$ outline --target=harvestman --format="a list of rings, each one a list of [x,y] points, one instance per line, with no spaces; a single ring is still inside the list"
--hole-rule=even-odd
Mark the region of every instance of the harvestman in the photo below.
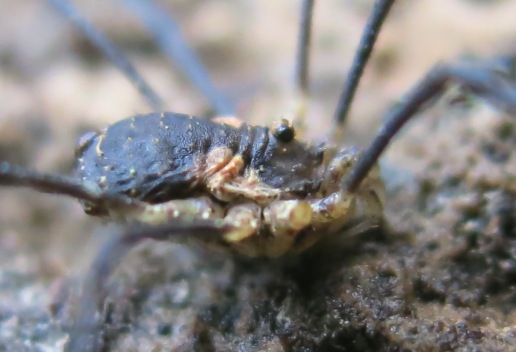
[[[195,241],[239,255],[254,257],[277,257],[301,252],[323,238],[339,232],[360,220],[359,230],[379,222],[382,216],[383,185],[378,174],[377,161],[391,140],[411,117],[445,90],[450,82],[458,84],[511,114],[516,114],[516,87],[505,70],[483,62],[454,65],[437,65],[410,91],[402,102],[388,113],[384,125],[364,152],[347,149],[338,150],[326,145],[314,145],[295,139],[296,131],[289,121],[281,120],[274,127],[249,126],[234,117],[232,106],[212,85],[204,68],[183,40],[176,25],[148,1],[126,0],[127,5],[135,8],[165,53],[185,71],[191,80],[210,101],[220,117],[210,120],[174,113],[156,113],[134,116],[82,137],[76,149],[76,166],[74,175],[70,177],[38,173],[6,162],[0,163],[0,184],[4,186],[24,186],[43,192],[68,195],[81,201],[87,213],[130,224],[125,230],[113,235],[98,254],[85,283],[78,315],[70,330],[69,349],[75,351],[99,350],[102,345],[102,319],[97,312],[105,297],[104,282],[124,255],[143,239]],[[338,128],[344,124],[359,81],[385,18],[395,0],[377,0],[367,24],[335,112],[334,121]],[[49,0],[63,13],[130,78],[155,111],[161,111],[161,100],[125,57],[65,0]],[[297,56],[296,80],[299,102],[294,116],[302,119],[309,88],[308,67],[313,1],[304,0]]]

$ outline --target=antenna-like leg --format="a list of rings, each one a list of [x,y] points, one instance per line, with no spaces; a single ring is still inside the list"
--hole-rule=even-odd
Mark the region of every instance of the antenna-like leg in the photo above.
[[[224,95],[214,86],[208,72],[194,51],[190,48],[182,35],[179,27],[171,17],[166,15],[165,11],[161,9],[151,0],[124,0],[124,3],[137,14],[154,37],[162,51],[183,71],[194,85],[210,102],[214,108],[218,116],[234,116],[235,112],[234,108]]]
[[[395,0],[377,0],[372,13],[365,28],[355,55],[352,66],[349,72],[342,92],[340,96],[334,116],[335,123],[342,126],[345,122],[352,102],[360,79],[362,75],[384,21],[387,16],[389,11]]]
[[[213,238],[222,236],[226,229],[218,223],[213,221],[198,221],[194,223],[176,223],[159,226],[134,226],[129,230],[119,232],[110,236],[95,258],[83,283],[78,305],[74,313],[75,317],[69,329],[69,339],[66,347],[67,351],[79,352],[102,351],[105,347],[102,310],[107,294],[105,284],[124,256],[133,248],[144,240],[151,239],[160,241],[171,240],[177,241],[189,237],[196,237],[209,236]]]
[[[147,102],[154,111],[160,111],[164,108],[162,100],[158,95],[144,79],[121,51],[100,32],[85,18],[81,14],[77,8],[68,0],[48,0],[52,5],[72,22],[88,39],[124,73],[139,92],[147,101]]]
[[[509,72],[502,67],[500,73],[500,67],[493,68],[492,65],[470,65],[461,66],[437,65],[408,94],[402,103],[389,113],[383,121],[387,121],[377,134],[370,145],[360,158],[344,184],[345,189],[349,192],[355,192],[368,174],[392,139],[407,122],[417,114],[424,105],[444,92],[449,83],[456,83],[461,85],[508,113],[516,115],[516,84],[507,78]]]

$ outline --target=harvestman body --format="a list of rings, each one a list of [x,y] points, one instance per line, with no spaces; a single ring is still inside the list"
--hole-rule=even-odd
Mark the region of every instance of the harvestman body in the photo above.
[[[376,163],[391,139],[424,104],[442,93],[450,81],[458,83],[512,114],[516,114],[516,87],[503,73],[481,63],[468,66],[436,66],[387,117],[387,122],[363,154],[351,149],[338,150],[324,145],[315,145],[296,139],[295,131],[289,121],[283,120],[271,128],[248,125],[234,118],[223,118],[208,120],[176,113],[156,113],[135,116],[116,123],[97,133],[90,133],[82,137],[76,150],[76,165],[73,177],[40,174],[8,163],[0,163],[0,184],[8,186],[26,186],[40,191],[68,195],[81,200],[87,213],[137,225],[114,237],[99,253],[86,282],[79,314],[71,330],[69,349],[75,351],[99,350],[103,344],[101,321],[95,313],[104,298],[103,283],[124,254],[145,237],[160,240],[175,238],[208,244],[221,250],[250,257],[274,257],[302,252],[321,239],[339,233],[357,218],[363,224],[377,224],[382,218],[383,187]],[[352,68],[335,113],[335,124],[343,126],[359,80],[382,24],[394,1],[378,0],[366,28]],[[147,1],[131,0],[165,51],[193,77],[204,70],[178,36],[166,37],[178,29],[171,21],[163,18]],[[160,99],[116,49],[64,0],[51,0],[54,4],[78,25],[88,37],[128,75],[156,111],[160,111]],[[308,53],[313,1],[305,1],[303,5],[296,78],[300,99],[299,114],[302,118],[302,104],[308,93]],[[204,76],[204,80],[194,82],[212,102],[220,116],[232,115],[231,107]],[[177,57],[177,51],[189,52],[185,61]]]

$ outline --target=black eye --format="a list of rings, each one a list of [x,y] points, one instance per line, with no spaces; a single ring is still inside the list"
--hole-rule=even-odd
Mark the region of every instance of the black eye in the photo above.
[[[281,124],[277,126],[275,130],[274,131],[274,136],[280,141],[284,143],[286,143],[290,142],[294,139],[295,135],[295,131],[293,127],[285,120],[283,120]]]

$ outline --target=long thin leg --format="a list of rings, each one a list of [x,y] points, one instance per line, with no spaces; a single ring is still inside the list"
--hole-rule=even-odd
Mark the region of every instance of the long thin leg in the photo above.
[[[143,204],[138,201],[122,195],[108,195],[102,192],[95,184],[91,183],[86,184],[74,178],[64,176],[40,173],[15,165],[5,162],[0,162],[0,186],[23,187],[27,187],[45,193],[51,193],[69,196],[77,199],[94,203],[108,203],[114,207],[121,208],[142,208]]]
[[[94,260],[83,284],[78,306],[75,312],[75,318],[69,329],[69,340],[66,347],[67,351],[79,352],[102,351],[104,346],[102,307],[107,295],[105,284],[124,256],[133,248],[144,240],[151,239],[160,241],[171,240],[177,241],[189,237],[221,237],[226,230],[219,222],[207,221],[199,221],[195,223],[177,223],[160,226],[140,226],[113,234],[103,246]]]
[[[376,0],[373,11],[364,30],[349,73],[345,82],[343,90],[340,96],[334,116],[335,123],[342,126],[345,122],[352,102],[359,82],[369,58],[383,23],[389,11],[395,0]]]
[[[143,22],[147,28],[153,35],[162,51],[183,71],[194,85],[210,102],[215,109],[218,116],[233,116],[235,113],[235,109],[227,99],[214,85],[206,69],[194,51],[190,48],[182,35],[179,27],[171,17],[166,15],[165,11],[157,6],[152,0],[124,0],[124,2]]]
[[[427,103],[442,93],[450,82],[457,83],[470,90],[474,93],[511,114],[516,114],[516,85],[504,77],[502,73],[484,65],[465,65],[459,66],[437,65],[409,93],[403,102],[388,114],[385,119],[386,123],[379,131],[369,146],[356,164],[350,175],[345,181],[344,187],[349,192],[355,192],[392,139],[407,122],[416,115],[419,110]]]
[[[144,79],[121,51],[101,33],[85,18],[81,15],[77,8],[68,0],[48,0],[54,7],[63,14],[98,48],[126,75],[139,92],[147,101],[151,108],[155,111],[161,111],[163,107],[163,101],[159,96]]]
[[[292,106],[287,109],[289,117],[296,129],[296,134],[298,138],[303,139],[306,131],[306,116],[308,111],[309,93],[309,54],[311,42],[311,36],[314,0],[302,0],[301,13],[297,43],[296,62],[295,66],[294,87]]]
[[[300,29],[298,35],[298,43],[296,59],[296,64],[295,81],[299,96],[299,98],[303,100],[307,99],[309,92],[309,55],[311,40],[311,33],[313,13],[314,0],[303,0],[301,13]]]

